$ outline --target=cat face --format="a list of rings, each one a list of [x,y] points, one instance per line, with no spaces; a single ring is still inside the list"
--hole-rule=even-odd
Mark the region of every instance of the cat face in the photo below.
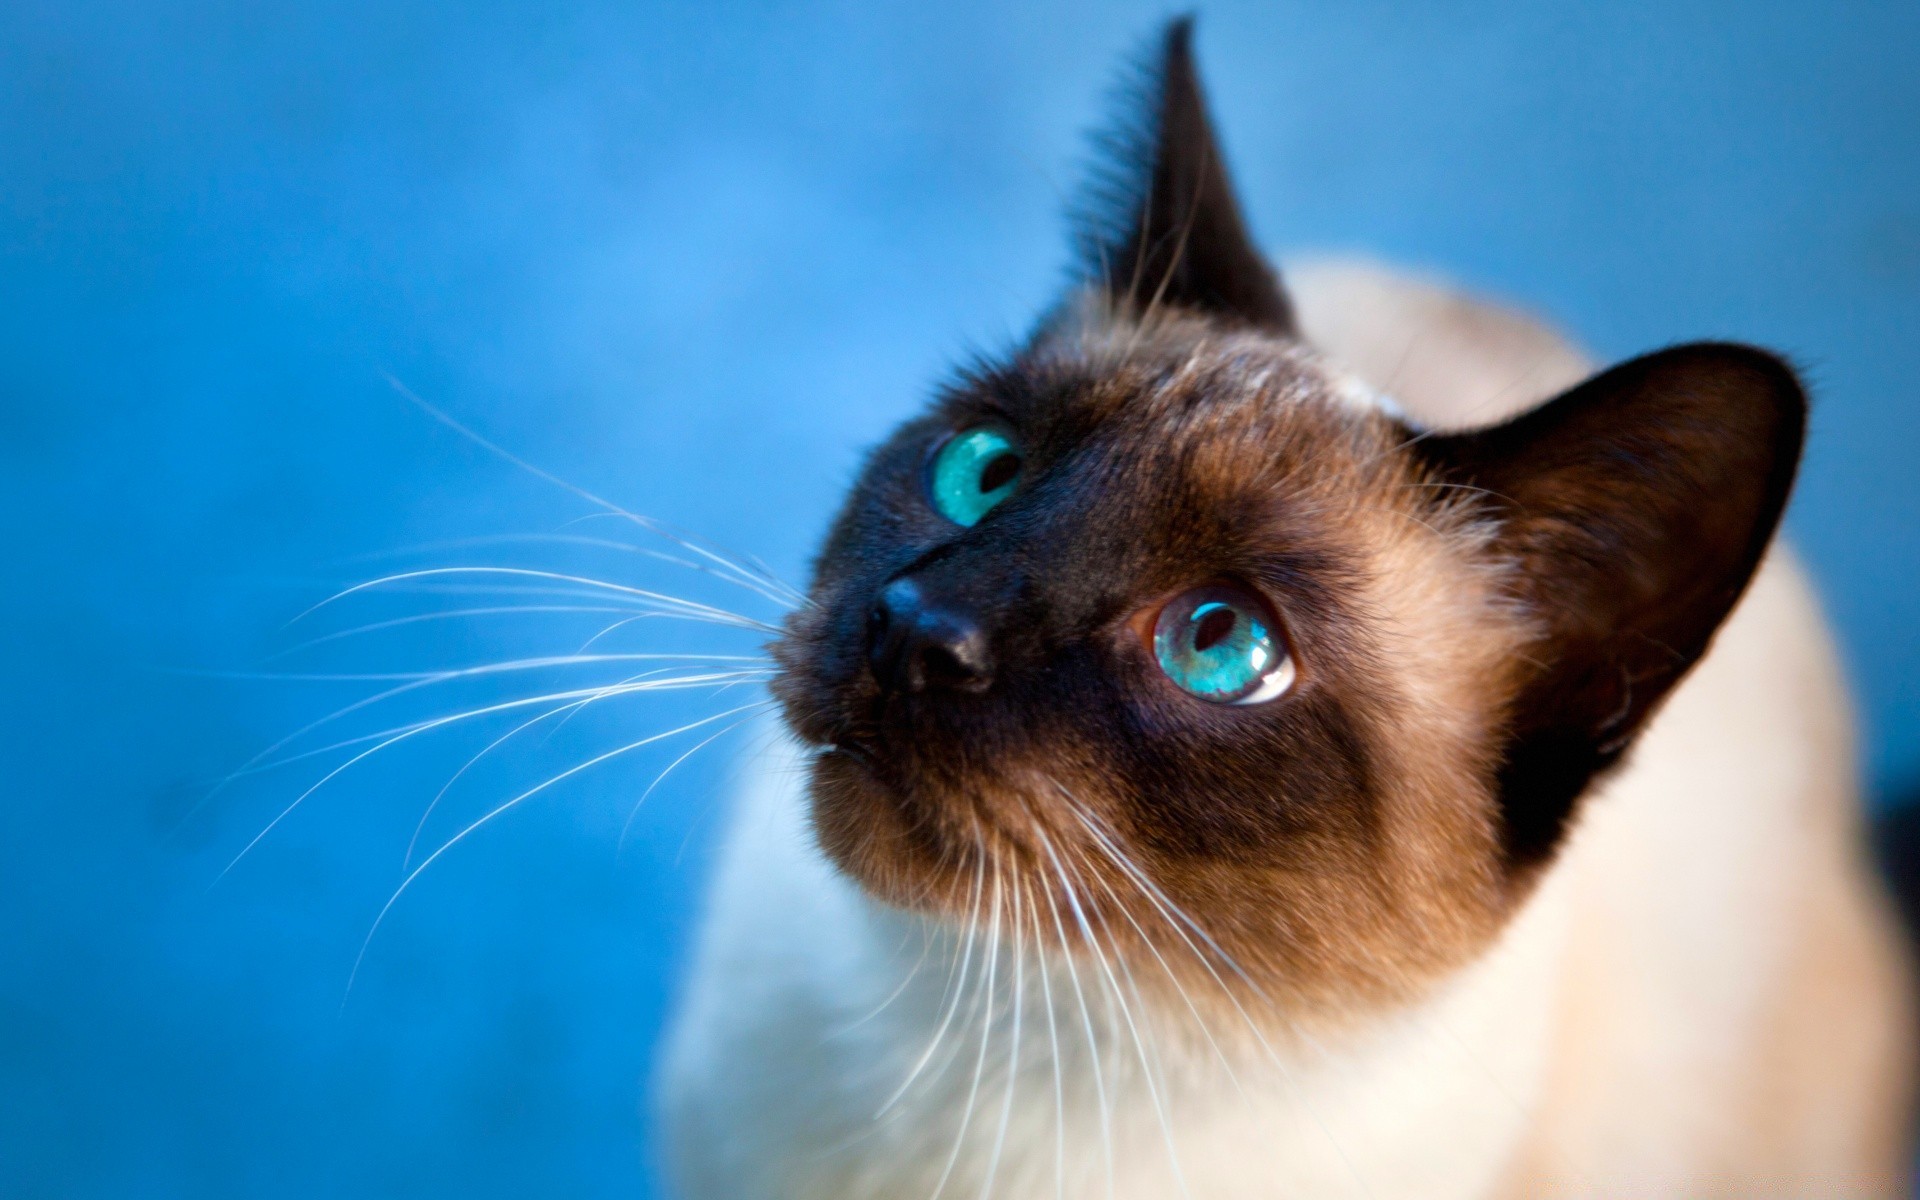
[[[886,900],[965,914],[980,855],[1031,884],[1027,903],[1070,913],[1063,877],[1114,938],[1133,933],[1111,911],[1150,886],[1197,919],[1236,961],[1295,984],[1329,974],[1414,973],[1445,944],[1482,936],[1503,902],[1490,790],[1491,732],[1508,691],[1510,649],[1525,639],[1525,617],[1499,597],[1497,574],[1479,561],[1485,534],[1470,509],[1420,486],[1396,423],[1362,407],[1298,346],[1189,319],[1162,318],[1151,333],[1120,323],[1049,339],[1006,369],[966,381],[877,452],[823,552],[811,607],[794,620],[778,692],[799,735],[831,750],[814,761],[813,796],[822,845],[847,870]],[[1265,630],[1264,676],[1282,689],[1249,705],[1194,690],[1160,625],[1177,625],[1196,593],[1227,621]],[[940,512],[928,469],[946,440],[979,427],[1001,431],[1020,458],[1014,490],[969,528]]]
[[[810,598],[777,646],[779,699],[791,728],[814,748],[810,793],[821,846],[844,871],[885,902],[968,921],[991,903],[1065,949],[1091,940],[1126,955],[1178,937],[1194,950],[1188,970],[1303,1006],[1401,998],[1478,953],[1550,864],[1583,791],[1618,759],[1653,708],[1700,654],[1755,567],[1783,506],[1799,450],[1804,400],[1789,370],[1762,352],[1727,346],[1685,347],[1627,364],[1502,428],[1442,438],[1412,431],[1298,339],[1284,292],[1247,237],[1206,118],[1182,23],[1173,26],[1126,174],[1084,244],[1090,278],[1009,361],[967,374],[873,454],[820,555]]]

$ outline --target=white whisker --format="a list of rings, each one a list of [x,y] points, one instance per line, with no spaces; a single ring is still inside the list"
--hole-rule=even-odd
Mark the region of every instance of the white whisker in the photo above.
[[[355,584],[334,593],[303,611],[287,623],[288,627],[299,623],[322,609],[360,593],[398,583],[448,577],[494,577],[538,580],[601,592],[611,596],[658,606],[662,614],[742,628],[777,636],[783,631],[778,626],[713,606],[654,591],[566,573],[519,567],[471,565],[426,568],[396,573]]]
[[[717,732],[708,736],[678,756],[661,771],[655,777],[641,793],[629,810],[616,841],[615,854],[617,860],[630,833],[634,821],[646,801],[671,773],[700,750],[746,723],[752,717],[747,717],[723,727]],[[767,701],[761,704],[769,704],[773,702]]]
[[[1012,922],[1015,940],[1013,955],[1014,975],[1012,1021],[1009,1042],[1011,1051],[1007,1068],[1007,1080],[1003,1109],[993,1145],[980,1195],[981,1200],[988,1200],[996,1177],[1012,1114],[1020,1063],[1022,1018],[1024,1006],[1024,966],[1025,926],[1022,917],[1022,899],[1025,888],[1017,877],[1012,892]]]
[[[629,612],[639,606],[637,602],[606,591],[583,587],[567,587],[498,582],[478,583],[418,582],[383,583],[378,595],[473,596],[503,597],[512,596],[565,598],[624,604]],[[342,585],[336,580],[328,580],[327,585],[337,589]]]
[[[929,1200],[938,1200],[945,1188],[960,1157],[975,1109],[987,1059],[994,1022],[995,987],[1000,950],[1003,878],[997,862],[994,869],[993,899],[985,984],[986,1003],[976,1063],[963,1114],[944,1168]],[[979,853],[986,854],[983,846]]]
[[[403,858],[402,870],[410,868],[420,838],[430,818],[448,792],[461,777],[489,753],[527,729],[563,712],[570,716],[598,700],[621,693],[605,690],[597,690],[592,694],[548,710],[516,726],[490,743],[469,759],[442,786],[423,812],[408,842]],[[616,688],[638,681],[643,676],[621,681]]]
[[[710,672],[653,680],[643,686],[629,686],[665,671],[645,672],[614,684],[572,689],[528,697],[451,715],[454,719],[461,720],[542,702],[605,694],[641,694],[656,691],[692,690],[707,688],[722,690],[744,683],[763,682],[772,677],[772,670],[748,670]],[[213,786],[221,787],[235,779],[280,769],[312,758],[384,738],[395,734],[439,724],[444,718],[436,717],[385,728],[234,770]],[[278,746],[299,738],[297,734],[281,740]]]
[[[660,614],[648,613],[640,613],[624,616],[604,626],[581,644],[575,653],[585,653],[596,643],[629,624],[644,620],[657,618]]]
[[[1070,810],[1116,865],[1130,876],[1199,961],[1241,1017],[1270,1062],[1275,1066],[1290,1095],[1311,1120],[1364,1196],[1374,1195],[1363,1174],[1308,1098],[1250,1013],[1214,968],[1212,962],[1180,928],[1183,921],[1243,980],[1263,1002],[1272,1003],[1231,956],[1226,954],[1198,923],[1170,898],[1099,829],[1095,821],[1056,780],[1055,786],[1066,800]]]
[[[762,560],[754,555],[725,551],[708,541],[656,519],[619,510],[585,514],[565,523],[569,526],[597,519],[623,519],[708,560],[711,566],[705,569],[707,573],[755,592],[787,609],[811,606],[813,602],[805,593],[786,583]],[[641,553],[658,553],[629,547]]]
[[[1087,1042],[1095,1086],[1106,1171],[1107,1191],[1111,1199],[1115,1182],[1110,1109],[1102,1067],[1103,1056],[1074,956],[1068,942],[1061,916],[1051,889],[1046,889],[1046,896],[1051,917],[1074,990]],[[1044,831],[1036,827],[1036,831],[1046,849],[1056,877],[1064,893],[1070,892],[1071,887]]]
[[[951,993],[933,1038],[902,1082],[873,1115],[876,1120],[886,1114],[907,1092],[924,1069],[944,1037],[959,1007],[966,985],[977,938],[980,910],[985,894],[984,881],[985,859],[982,855],[976,862],[976,870],[966,931],[966,943],[961,955],[955,984],[955,974],[950,968],[949,979]]]
[[[1063,1200],[1065,1187],[1065,1113],[1060,1042],[1054,1009],[1054,999],[1051,989],[1049,965],[1045,958],[1044,935],[1037,904],[1033,904],[1031,913],[1036,951],[1036,971],[1041,981],[1043,1005],[1051,1053],[1055,1114],[1056,1176],[1056,1200]],[[1039,889],[1044,895],[1049,892],[1044,878]],[[1063,943],[1060,948],[1063,956],[1069,952]]]
[[[1207,1020],[1178,974],[1167,961],[1153,938],[1141,924],[1111,885],[1097,871],[1088,873],[1097,882],[1118,911],[1134,930],[1180,996],[1204,1038],[1218,1059],[1236,1089],[1245,1098],[1247,1094],[1233,1068],[1232,1061],[1218,1043]]]
[[[671,530],[653,519],[640,516],[537,467],[476,433],[419,396],[394,376],[387,374],[385,379],[398,393],[439,422],[486,450],[522,469],[595,505],[609,515],[617,516],[670,541],[723,569],[788,592],[800,595],[761,566],[748,568]]]
[[[366,634],[433,621],[500,615],[543,614],[615,614],[630,611],[625,607],[572,605],[495,605],[416,614],[362,625],[309,639],[264,657],[262,663],[270,663],[328,643]]]
[[[646,746],[769,703],[758,701],[699,719],[665,732],[652,735],[599,754],[556,775],[500,804],[456,833],[408,873],[379,911],[357,955],[347,982],[346,993],[350,992],[373,938],[394,906],[421,874],[452,849],[471,835],[534,796],[571,777],[600,764]]]
[[[451,550],[465,550],[491,546],[526,544],[558,545],[609,550],[640,556],[697,572],[750,591],[779,605],[783,610],[796,607],[793,599],[749,580],[717,570],[707,564],[690,560],[655,549],[613,539],[552,533],[513,533],[443,540],[350,557],[337,561],[342,564],[385,560]],[[618,515],[603,512],[588,515],[594,518]],[[770,576],[766,582],[785,588]]]
[[[410,869],[421,835],[439,804],[460,778],[490,752],[509,741],[525,730],[561,712],[576,708],[591,702],[595,697],[589,697],[549,709],[515,726],[486,745],[458,768],[438,790],[421,814],[405,847],[401,867],[403,871]]]
[[[189,673],[217,678],[277,682],[369,682],[442,681],[488,675],[551,669],[562,667],[642,662],[673,662],[685,664],[747,664],[772,665],[765,655],[740,655],[673,653],[620,653],[616,654],[581,654],[541,656],[461,668],[448,668],[428,671],[335,673],[305,672],[199,671]]]
[[[360,762],[396,744],[432,730],[495,713],[566,698],[569,693],[555,693],[544,696],[504,702],[408,726],[345,761],[328,772],[291,802],[245,845],[216,877],[211,886],[216,886],[266,837],[323,786]],[[597,697],[602,695],[657,690],[656,685],[670,681],[653,680],[630,684],[618,684],[596,689],[583,689],[571,694]]]
[[[852,1031],[875,1019],[899,999],[916,979],[930,957],[934,941],[925,928],[924,919],[921,931],[921,952],[913,967],[908,970],[888,996],[862,1016],[840,1028],[842,1034]],[[892,957],[897,958],[907,939],[913,935],[910,929],[903,935],[901,945],[896,948]],[[948,986],[951,986],[953,964],[950,964]]]
[[[1100,942],[1048,838],[1041,832],[1041,839],[1048,855],[1054,859],[1070,908],[1107,982],[1110,994],[1119,1006],[1121,1015],[1134,1042],[1146,1085],[1167,1146],[1170,1166],[1181,1194],[1185,1197],[1188,1193],[1174,1142],[1170,1120],[1141,1033]]]

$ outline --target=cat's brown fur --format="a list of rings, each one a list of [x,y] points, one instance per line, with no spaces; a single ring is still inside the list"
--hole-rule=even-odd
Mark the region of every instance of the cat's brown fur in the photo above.
[[[1137,886],[1090,847],[1073,807],[1118,836],[1178,906],[1207,916],[1208,932],[1269,996],[1318,997],[1329,1007],[1402,996],[1483,947],[1509,902],[1489,784],[1502,708],[1514,688],[1511,651],[1532,637],[1524,613],[1503,598],[1478,509],[1434,490],[1402,448],[1404,427],[1329,390],[1300,351],[1173,316],[1148,329],[1108,322],[1018,364],[1019,384],[987,382],[996,406],[1022,423],[1035,472],[1048,468],[1054,428],[1078,478],[1124,477],[1134,503],[1101,501],[1074,515],[1060,495],[1033,495],[1046,508],[1044,533],[1030,529],[1014,502],[1005,516],[1021,540],[982,537],[945,555],[930,573],[1007,575],[1009,562],[1073,561],[1075,573],[1114,582],[1061,595],[1036,584],[1015,622],[1069,626],[1089,657],[1171,710],[1164,720],[1193,720],[1193,702],[1162,683],[1132,622],[1166,595],[1220,572],[1267,576],[1282,593],[1300,672],[1275,776],[1249,780],[1224,740],[1249,737],[1272,713],[1203,710],[1211,736],[1170,743],[1154,766],[1174,778],[1144,795],[1103,743],[1105,727],[1024,711],[1024,694],[939,699],[908,718],[879,710],[873,683],[857,669],[846,691],[823,694],[808,651],[834,635],[833,614],[863,602],[868,576],[825,568],[814,606],[797,615],[778,690],[804,737],[826,744],[870,741],[898,759],[880,781],[874,760],[829,754],[815,767],[816,818],[826,849],[881,897],[963,916],[978,846],[1043,877],[1049,844],[1123,895]],[[1076,650],[1037,644],[1003,648],[1003,672],[1021,669]],[[966,391],[940,417],[957,425],[976,419]],[[1106,917],[1106,932],[1125,938],[1126,925]]]

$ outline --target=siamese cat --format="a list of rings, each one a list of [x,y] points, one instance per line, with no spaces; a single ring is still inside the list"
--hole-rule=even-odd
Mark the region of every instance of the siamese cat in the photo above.
[[[1418,280],[1358,265],[1307,268],[1283,284],[1254,246],[1235,200],[1180,20],[1167,29],[1137,122],[1082,228],[1081,281],[1013,354],[966,371],[871,455],[819,553],[808,597],[773,648],[789,748],[759,763],[732,831],[658,1085],[664,1143],[679,1192],[692,1200],[1034,1198],[1895,1196],[1905,1183],[1913,1016],[1906,960],[1862,853],[1848,696],[1814,594],[1776,532],[1801,456],[1807,398],[1792,368],[1768,351],[1717,342],[1667,348],[1596,374],[1570,344],[1522,316]]]

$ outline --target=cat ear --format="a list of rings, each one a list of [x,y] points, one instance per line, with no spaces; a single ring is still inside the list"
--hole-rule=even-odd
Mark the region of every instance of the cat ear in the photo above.
[[[1555,849],[1580,795],[1596,775],[1614,764],[1661,700],[1697,661],[1750,580],[1776,528],[1796,472],[1804,435],[1807,398],[1791,368],[1770,353],[1739,345],[1700,343],[1654,353],[1609,370],[1508,424],[1465,434],[1421,439],[1415,447],[1442,478],[1485,490],[1501,517],[1500,548],[1515,563],[1525,602],[1544,626],[1545,640],[1525,651],[1532,673],[1514,704],[1500,784],[1510,867],[1523,870],[1544,860]]]
[[[1191,49],[1192,17],[1181,17],[1167,26],[1156,65],[1148,69],[1133,122],[1102,142],[1110,164],[1096,175],[1088,203],[1079,211],[1081,267],[1116,309],[1145,313],[1168,304],[1287,334],[1294,331],[1293,312],[1276,276],[1249,238],[1207,110]]]

